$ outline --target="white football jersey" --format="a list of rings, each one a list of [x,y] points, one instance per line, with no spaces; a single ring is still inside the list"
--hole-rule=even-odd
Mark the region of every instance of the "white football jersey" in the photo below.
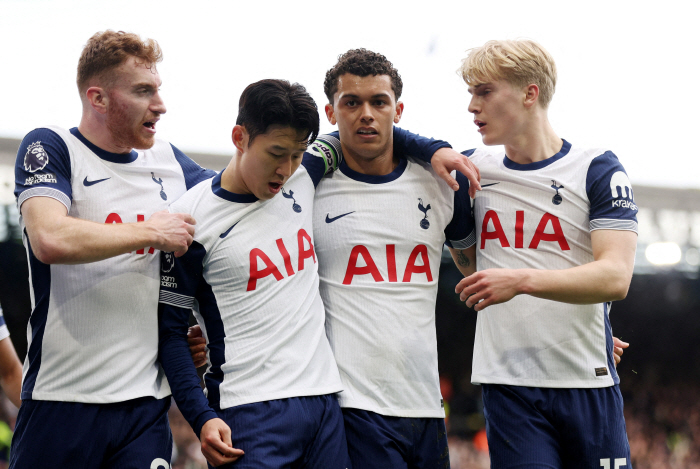
[[[189,374],[171,375],[171,387],[181,409],[194,428],[198,428],[197,419],[207,410],[189,354],[177,349],[177,340],[184,341],[188,311],[192,308],[207,340],[209,365],[204,377],[209,407],[223,409],[244,404],[284,398],[335,393],[343,389],[324,327],[324,310],[318,287],[318,262],[314,248],[312,219],[315,185],[323,174],[322,169],[315,180],[302,165],[284,185],[283,192],[268,200],[259,200],[253,195],[234,194],[221,188],[221,175],[203,182],[188,192],[170,207],[171,212],[191,213],[198,222],[194,242],[186,254],[180,258],[164,255],[161,282],[161,324],[162,360],[170,374],[170,367],[189,366]],[[322,166],[322,158],[312,157]]]
[[[456,248],[465,249],[474,243],[474,232],[468,194],[468,181],[460,176],[460,191],[456,194],[427,165],[403,158],[393,173],[383,176],[370,176],[355,172],[342,163],[339,170],[321,180],[316,192],[314,226],[322,296],[326,309],[326,331],[339,368],[344,390],[340,395],[341,406],[362,409],[388,416],[411,417],[445,417],[439,385],[435,323],[435,306],[441,257],[446,238]]]
[[[506,268],[565,269],[592,262],[591,231],[599,229],[637,231],[636,213],[631,184],[621,164],[612,152],[601,149],[579,149],[564,141],[561,151],[547,160],[521,165],[509,160],[503,152],[496,153],[486,149],[467,152],[480,171],[482,191],[478,192],[474,204],[477,235],[477,269]],[[590,388],[610,386],[619,382],[612,355],[612,333],[609,320],[610,304],[575,305],[542,299],[527,295],[520,295],[505,303],[491,306],[478,313],[472,372],[472,382],[555,388]]]
[[[27,250],[30,273],[30,292],[33,310],[28,325],[28,354],[24,362],[22,399],[103,403],[119,402],[145,396],[164,397],[170,394],[164,375],[157,362],[158,344],[157,306],[158,302],[160,251],[148,248],[96,262],[74,265],[45,265],[35,257],[21,219],[24,243]],[[85,139],[75,127],[69,131],[55,127],[35,129],[26,136],[19,149],[16,168],[16,193],[19,208],[28,198],[38,196],[55,198],[66,206],[69,216],[100,223],[123,223],[147,220],[153,213],[164,209],[197,182],[214,174],[201,168],[168,143],[160,140],[149,150],[132,152],[128,155],[113,154],[100,149]]]

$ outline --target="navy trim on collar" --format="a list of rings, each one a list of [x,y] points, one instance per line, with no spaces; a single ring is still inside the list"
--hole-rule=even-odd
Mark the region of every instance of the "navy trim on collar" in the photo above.
[[[238,194],[230,192],[226,190],[221,187],[221,179],[224,169],[212,179],[212,192],[219,197],[223,199],[231,202],[244,203],[250,203],[255,202],[259,199],[253,194]]]
[[[70,129],[70,133],[76,137],[101,159],[114,163],[123,164],[134,162],[138,158],[138,154],[133,148],[129,154],[122,154],[112,153],[102,149],[95,145],[84,137],[79,131],[77,127],[75,127]]]
[[[406,169],[408,160],[404,158],[401,158],[396,168],[391,173],[384,175],[369,175],[357,172],[348,167],[345,158],[340,164],[339,168],[345,175],[354,180],[371,184],[381,184],[391,182],[399,178]]]
[[[544,160],[525,164],[520,164],[512,161],[507,156],[504,156],[503,162],[506,167],[513,170],[524,171],[536,170],[541,169],[557,161],[567,155],[571,148],[571,144],[562,138],[563,143],[560,151],[551,157]]]

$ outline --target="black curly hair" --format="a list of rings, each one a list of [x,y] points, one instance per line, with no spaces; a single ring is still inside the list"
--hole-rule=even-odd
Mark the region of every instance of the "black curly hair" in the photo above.
[[[338,78],[347,73],[362,77],[382,75],[388,75],[391,80],[392,90],[394,91],[396,101],[400,98],[402,91],[403,84],[400,75],[393,65],[384,55],[362,48],[350,50],[338,57],[338,61],[334,67],[327,71],[324,83],[324,91],[330,103],[333,104],[333,97],[338,88]]]

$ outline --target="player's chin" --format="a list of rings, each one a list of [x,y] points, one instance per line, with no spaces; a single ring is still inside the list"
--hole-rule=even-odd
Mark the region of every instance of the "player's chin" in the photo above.
[[[132,147],[139,150],[146,150],[152,148],[155,142],[155,137],[152,135],[147,137],[139,136],[134,143]]]

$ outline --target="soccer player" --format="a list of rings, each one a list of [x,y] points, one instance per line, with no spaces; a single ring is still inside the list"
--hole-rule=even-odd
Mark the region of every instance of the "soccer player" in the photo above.
[[[478,149],[467,152],[480,169],[483,189],[474,201],[478,243],[475,247],[478,271],[459,282],[456,291],[478,314],[471,381],[481,384],[492,468],[611,468],[630,467],[630,455],[616,370],[613,338],[609,320],[610,302],[626,297],[633,270],[637,231],[636,211],[630,181],[616,156],[606,148],[581,148],[557,136],[546,117],[557,79],[554,60],[539,44],[528,40],[490,42],[470,51],[460,70],[472,96],[469,107],[485,145],[505,145],[505,152]],[[624,343],[615,345],[620,356]]]
[[[344,53],[326,75],[324,90],[329,102],[324,108],[330,123],[338,125],[343,160],[336,172],[321,180],[315,193],[314,236],[319,262],[321,293],[326,309],[326,331],[339,368],[344,390],[340,395],[350,456],[354,468],[413,468],[444,467],[449,464],[443,405],[439,387],[436,336],[434,320],[440,259],[445,241],[456,257],[475,243],[467,179],[458,173],[459,190],[455,192],[442,182],[433,168],[406,155],[407,137],[399,131],[400,146],[394,144],[394,125],[400,121],[405,106],[399,100],[403,84],[397,71],[383,55],[360,49]]]
[[[342,414],[335,394],[343,388],[324,328],[324,310],[318,287],[318,269],[312,229],[314,191],[325,173],[337,165],[329,148],[317,146],[306,154],[307,145],[318,135],[319,117],[314,101],[302,86],[281,80],[265,80],[249,85],[241,95],[237,120],[231,136],[237,151],[221,174],[194,187],[170,207],[171,212],[191,213],[200,223],[189,251],[177,260],[167,253],[163,257],[160,304],[160,358],[180,409],[201,440],[203,454],[212,466],[235,463],[235,468],[272,468],[291,467],[343,469],[349,467]],[[209,367],[204,377],[207,398],[202,392],[187,344],[188,320],[192,308],[208,344]]]
[[[12,444],[11,467],[168,468],[173,447],[167,417],[170,391],[158,361],[157,310],[160,263],[159,250],[183,254],[192,240],[194,220],[189,215],[168,213],[165,208],[190,187],[214,174],[199,167],[167,142],[155,139],[157,121],[167,111],[158,91],[162,83],[155,65],[162,59],[158,43],[121,32],[104,31],[89,38],[78,63],[77,83],[83,108],[80,126],[67,130],[58,127],[36,128],[25,137],[19,149],[16,167],[16,193],[29,264],[32,308],[28,329],[30,341],[23,373],[22,403]]]
[[[10,337],[10,334],[0,307],[0,385],[5,394],[15,406],[20,407],[21,401],[22,365],[18,358]]]

